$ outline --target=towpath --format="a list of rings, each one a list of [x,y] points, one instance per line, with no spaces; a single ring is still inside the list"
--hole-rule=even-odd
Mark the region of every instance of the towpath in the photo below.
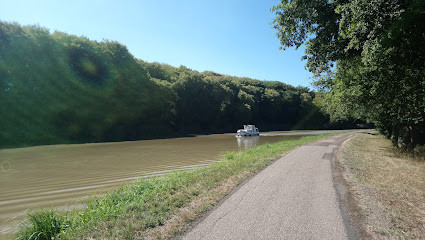
[[[300,147],[282,157],[248,181],[235,191],[215,209],[197,223],[198,224],[184,235],[182,239],[330,239],[357,239],[354,228],[350,224],[345,209],[340,205],[339,198],[338,183],[334,180],[333,163],[336,152],[342,143],[356,133],[347,133]]]

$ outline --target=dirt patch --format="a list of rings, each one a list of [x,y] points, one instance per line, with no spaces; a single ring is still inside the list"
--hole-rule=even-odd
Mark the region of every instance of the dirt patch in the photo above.
[[[345,203],[348,207],[350,217],[359,230],[359,237],[363,239],[425,239],[425,162],[395,152],[390,141],[374,132],[359,134],[344,143],[338,152],[336,164],[341,170],[341,181],[346,183],[348,192],[345,196]]]

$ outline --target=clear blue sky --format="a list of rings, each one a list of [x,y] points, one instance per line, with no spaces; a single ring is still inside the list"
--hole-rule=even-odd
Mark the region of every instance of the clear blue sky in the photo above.
[[[129,50],[135,57],[151,62],[166,63],[176,67],[183,65],[197,71],[211,70],[219,73],[262,80],[276,80],[296,86],[309,86],[311,81],[311,75],[304,67],[306,61],[301,61],[301,57],[304,53],[304,48],[283,51],[279,50],[280,44],[275,31],[269,23],[273,20],[274,14],[270,12],[270,8],[280,0],[215,0],[211,1],[201,0],[92,0],[73,0],[69,1],[51,0],[0,0],[0,20],[14,22],[24,25],[32,25],[36,24],[50,29],[86,37],[90,39],[100,41],[104,39],[117,41],[127,46]]]

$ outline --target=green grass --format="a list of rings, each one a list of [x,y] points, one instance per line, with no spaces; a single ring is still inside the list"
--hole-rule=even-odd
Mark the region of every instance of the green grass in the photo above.
[[[208,210],[234,187],[256,172],[262,169],[284,153],[308,143],[334,135],[340,134],[338,133],[324,135],[303,137],[299,139],[263,145],[240,152],[229,152],[223,155],[223,161],[198,169],[176,172],[162,176],[139,180],[112,192],[101,198],[93,197],[88,200],[86,209],[70,211],[40,210],[29,214],[28,219],[22,224],[16,239],[81,239],[93,237],[100,239],[141,239],[153,234],[157,228],[168,226],[166,232],[162,231],[162,235],[156,238],[166,238],[179,233],[187,223],[194,220]],[[170,225],[170,219],[180,214],[180,220]],[[182,208],[187,210],[184,215],[190,217],[182,217]],[[192,207],[196,201],[196,207]]]

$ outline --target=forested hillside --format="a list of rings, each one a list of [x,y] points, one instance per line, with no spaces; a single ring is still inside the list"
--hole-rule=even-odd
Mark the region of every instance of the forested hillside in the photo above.
[[[98,42],[60,32],[50,33],[48,29],[36,26],[21,26],[15,23],[0,22],[0,147],[10,147],[47,144],[131,140],[171,136],[179,136],[189,133],[207,133],[233,131],[247,123],[258,124],[261,130],[315,128],[329,127],[328,118],[320,112],[314,104],[315,93],[304,87],[295,87],[279,82],[260,81],[247,78],[233,77],[212,72],[197,72],[182,66],[178,68],[163,64],[150,63],[134,58],[124,46],[117,42],[111,41]]]

